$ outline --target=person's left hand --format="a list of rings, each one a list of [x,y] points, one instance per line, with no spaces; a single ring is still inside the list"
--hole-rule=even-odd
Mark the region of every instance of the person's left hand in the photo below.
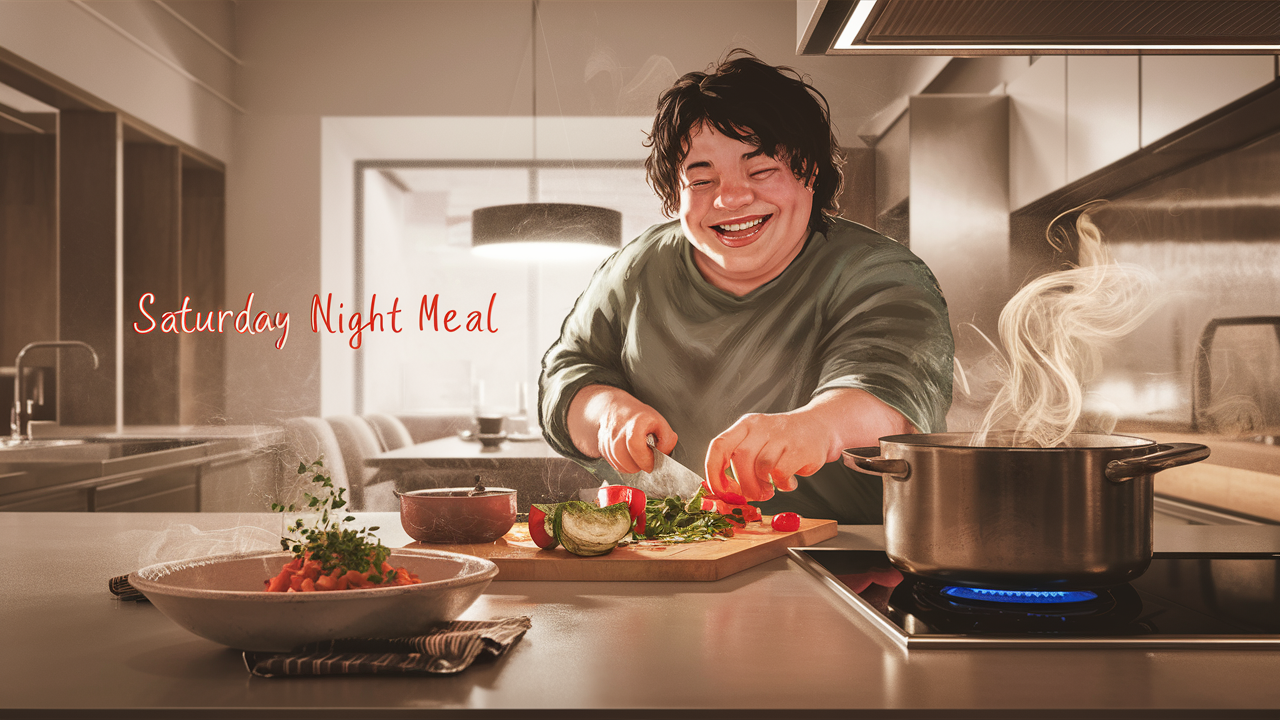
[[[824,427],[812,418],[797,413],[757,414],[746,414],[711,442],[708,449],[705,470],[711,488],[717,494],[740,495],[749,501],[762,501],[771,498],[775,490],[792,491],[798,486],[796,475],[812,475],[826,463],[838,459],[843,446],[832,427]],[[737,482],[725,476],[723,470],[731,463]]]
[[[813,475],[826,463],[838,460],[845,448],[874,445],[880,437],[916,432],[903,415],[864,390],[841,388],[823,392],[802,408],[782,413],[745,415],[709,443],[705,466],[706,477],[713,491],[721,497],[737,495],[751,502],[771,499],[775,490],[792,491],[799,485],[795,475]],[[731,465],[737,477],[736,481],[725,476],[724,469]]]

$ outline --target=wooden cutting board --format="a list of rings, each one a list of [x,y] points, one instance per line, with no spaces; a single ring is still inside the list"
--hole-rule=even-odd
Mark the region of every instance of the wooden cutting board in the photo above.
[[[594,557],[578,557],[560,547],[550,550],[539,549],[530,538],[526,523],[516,524],[508,534],[494,543],[482,544],[435,544],[413,543],[407,546],[451,551],[486,558],[496,563],[499,569],[498,581],[714,581],[783,555],[788,547],[809,546],[837,535],[837,523],[833,520],[802,519],[800,529],[791,533],[771,531],[767,515],[762,523],[752,523],[745,529],[737,529],[733,538],[672,545],[650,545],[634,544],[616,548],[606,555]]]

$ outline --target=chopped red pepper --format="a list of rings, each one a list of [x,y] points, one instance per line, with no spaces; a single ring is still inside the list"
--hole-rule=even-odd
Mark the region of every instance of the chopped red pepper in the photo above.
[[[727,516],[730,521],[739,527],[743,527],[748,523],[762,520],[759,508],[748,504],[735,504],[729,503],[722,499],[713,497],[703,497],[701,503],[701,509],[705,511],[713,511]],[[741,510],[740,514],[735,514],[734,510]]]
[[[721,499],[733,505],[744,505],[748,502],[744,495],[733,492],[730,488],[737,484],[727,472],[724,477],[726,486],[726,490],[719,493],[714,491],[708,481],[704,480],[702,486],[705,496]],[[729,484],[731,480],[734,484]]]
[[[597,504],[601,507],[619,503],[627,503],[629,513],[633,521],[633,530],[642,536],[645,532],[646,526],[646,494],[640,489],[628,486],[618,485],[606,485],[600,487],[597,494]]]

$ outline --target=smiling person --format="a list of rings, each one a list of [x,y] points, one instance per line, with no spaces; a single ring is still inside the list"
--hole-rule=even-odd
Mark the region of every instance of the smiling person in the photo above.
[[[791,69],[770,67],[744,51],[735,51],[712,72],[687,74],[662,95],[649,139],[648,178],[673,221],[653,227],[613,255],[599,269],[565,321],[560,337],[544,357],[540,389],[540,419],[551,446],[614,483],[613,474],[652,470],[654,458],[645,437],[655,435],[658,449],[708,478],[715,492],[737,491],[769,513],[786,511],[848,523],[881,522],[882,479],[850,471],[839,459],[842,449],[873,445],[884,435],[943,431],[950,402],[954,346],[942,293],[926,265],[899,243],[835,216],[841,160],[824,97]],[[723,473],[732,466],[737,482]]]

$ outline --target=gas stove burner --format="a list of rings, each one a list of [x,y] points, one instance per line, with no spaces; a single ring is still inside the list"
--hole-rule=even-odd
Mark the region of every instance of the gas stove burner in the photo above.
[[[868,622],[858,624],[881,631],[907,648],[1084,647],[1189,647],[1280,648],[1280,559],[1280,552],[1155,552],[1149,570],[1127,584],[1103,588],[1042,586],[1017,589],[1017,584],[983,588],[978,579],[928,578],[908,572],[870,577],[890,564],[886,552],[832,548],[791,548],[788,552],[810,572],[827,583]],[[1094,597],[1066,603],[1074,592],[1092,593]],[[1013,590],[1011,597],[989,600],[1000,588]]]
[[[1074,603],[1096,599],[1098,594],[1088,590],[1064,591],[1012,590],[959,586],[947,586],[942,589],[943,594],[957,599],[974,601],[1036,605],[1050,605]]]
[[[1130,625],[1140,612],[1141,602],[1131,587],[1121,586],[1108,589],[1059,591],[1009,590],[942,585],[917,577],[910,583],[909,598],[911,612],[942,632],[997,633],[1107,634],[1123,629],[1130,633],[1135,631]]]

